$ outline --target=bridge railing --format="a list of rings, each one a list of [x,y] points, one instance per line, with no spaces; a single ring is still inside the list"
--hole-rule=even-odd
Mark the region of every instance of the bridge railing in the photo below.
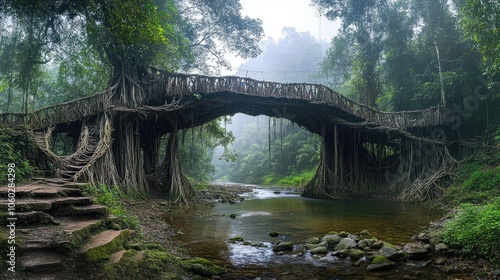
[[[400,112],[387,112],[379,111],[350,99],[340,94],[325,86],[305,83],[289,83],[285,84],[265,81],[260,81],[248,78],[233,76],[216,77],[200,75],[176,74],[169,74],[163,79],[165,94],[169,96],[174,96],[186,94],[205,93],[215,93],[228,92],[252,96],[279,98],[294,99],[307,101],[313,103],[323,104],[336,107],[346,112],[364,119],[387,126],[402,128],[400,127],[437,125],[444,123],[444,116],[442,108],[438,106],[429,108],[424,110]]]
[[[401,112],[387,112],[379,111],[350,99],[325,86],[305,83],[281,83],[253,80],[255,79],[233,76],[215,77],[211,76],[182,74],[174,74],[163,71],[161,77],[151,84],[146,92],[146,99],[165,100],[166,97],[189,95],[200,93],[206,94],[227,92],[244,95],[261,97],[303,100],[315,104],[322,104],[334,107],[359,118],[373,122],[384,126],[398,128],[439,125],[446,122],[445,115],[441,107],[433,107],[425,110]],[[24,114],[0,114],[0,127],[4,124],[11,126],[17,126],[26,122],[36,129],[46,127],[58,123],[75,121],[85,117],[103,112],[111,106],[111,90],[72,101],[40,109],[30,114],[25,118]]]
[[[78,99],[68,102],[55,105],[40,109],[30,114],[29,113],[28,122],[33,129],[43,128],[58,123],[62,123],[74,121],[103,112],[104,112],[109,103],[109,96],[108,92],[103,92],[91,96]]]

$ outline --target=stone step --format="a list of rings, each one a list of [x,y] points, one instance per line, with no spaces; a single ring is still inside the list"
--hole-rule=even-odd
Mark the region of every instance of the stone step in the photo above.
[[[87,244],[82,247],[79,253],[86,259],[93,262],[108,259],[112,253],[116,251],[127,241],[131,234],[131,231],[127,229],[118,231],[112,230],[107,230],[100,233],[94,236]]]
[[[72,196],[82,196],[82,191],[78,189],[74,188],[63,187],[53,186],[42,184],[38,184],[34,184],[22,185],[16,187],[15,191],[16,198],[29,197],[33,198],[35,197],[40,198],[44,197],[49,198],[49,197]],[[5,185],[0,188],[0,196],[4,196],[7,197],[9,190]]]
[[[72,205],[71,208],[71,212],[72,216],[86,216],[99,217],[103,217],[107,215],[108,208],[105,206],[100,205],[96,205],[76,206]]]
[[[49,250],[56,250],[59,252],[72,250],[72,244],[78,244],[83,240],[90,237],[91,233],[97,231],[105,224],[105,220],[101,219],[85,220],[74,220],[74,218],[62,218],[58,220],[60,225],[39,225],[41,224],[20,225],[18,230],[19,234],[19,238],[23,240],[25,250],[27,251],[44,249]]]
[[[16,199],[15,204],[15,211],[18,212],[23,212],[35,210],[36,211],[46,211],[51,209],[52,207],[52,203],[50,200],[38,199],[24,198],[20,198],[22,199]],[[9,206],[9,202],[7,201],[0,201],[0,211],[7,211],[7,210]]]
[[[11,216],[17,218],[16,223],[17,224],[23,223],[28,224],[56,224],[56,223],[53,216],[42,211],[28,211],[26,212],[15,212],[15,216]],[[8,221],[8,217],[4,217],[4,221]]]
[[[35,180],[41,179],[41,182],[49,184],[54,184],[60,186],[61,186],[71,181],[68,181],[70,180],[59,178],[36,178]]]
[[[70,182],[68,182],[63,185],[63,186],[67,188],[73,188],[80,189],[85,187],[89,185],[89,183]]]
[[[89,197],[85,197],[83,196],[81,197],[64,197],[52,199],[53,207],[55,207],[63,205],[88,205],[93,204],[93,198]]]
[[[59,197],[61,198],[39,199],[25,198],[17,199],[15,203],[15,213],[22,213],[36,211],[43,211],[54,216],[86,215],[94,215],[100,217],[106,216],[106,206],[92,205],[92,198],[88,197]],[[5,200],[6,201],[0,201],[0,211],[5,212],[9,209],[9,202]]]
[[[107,216],[107,207],[105,206],[92,204],[86,205],[77,205],[72,204],[68,205],[61,205],[55,208],[51,213],[55,216],[72,216],[79,217],[88,216],[96,218],[105,217]]]
[[[28,252],[22,255],[20,260],[24,269],[24,270],[37,273],[51,272],[55,272],[59,271],[63,269],[63,261],[66,257],[60,254],[54,252],[43,250],[34,251]]]

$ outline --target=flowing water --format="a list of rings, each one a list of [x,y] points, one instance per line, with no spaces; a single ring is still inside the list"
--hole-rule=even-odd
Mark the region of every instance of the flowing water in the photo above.
[[[276,193],[272,190],[256,187],[253,192],[243,194],[244,201],[235,204],[219,203],[214,206],[189,211],[169,218],[169,223],[180,232],[176,238],[185,244],[192,255],[207,258],[219,265],[231,268],[231,272],[222,279],[253,279],[258,276],[264,279],[364,279],[366,269],[354,268],[350,261],[340,259],[334,262],[322,262],[308,254],[303,255],[293,254],[278,255],[271,250],[272,243],[279,240],[292,241],[296,244],[303,244],[305,239],[315,236],[320,238],[330,231],[357,233],[365,229],[381,240],[396,244],[410,241],[411,237],[432,220],[440,218],[441,213],[418,205],[383,201],[338,201],[306,199],[295,193],[285,191]],[[241,236],[244,240],[262,246],[252,246],[240,244],[231,244],[228,239],[235,236]],[[273,230],[279,233],[279,237],[272,237],[268,234]],[[382,273],[382,278],[393,278],[386,274]],[[423,264],[413,263],[413,269]],[[237,218],[230,218],[230,214],[235,214]],[[395,280],[402,275],[394,276]]]

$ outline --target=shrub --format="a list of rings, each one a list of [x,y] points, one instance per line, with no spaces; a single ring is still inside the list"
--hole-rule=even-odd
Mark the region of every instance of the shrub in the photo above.
[[[444,241],[449,245],[459,249],[463,254],[478,258],[486,258],[495,263],[500,263],[500,234],[498,234],[500,231],[500,198],[497,197],[487,204],[483,206],[477,206],[470,204],[465,204],[461,205],[461,212],[452,220],[446,223],[442,235]]]
[[[500,169],[497,167],[496,169],[488,168],[484,169],[476,170],[470,175],[470,177],[465,180],[463,184],[463,188],[473,191],[483,191],[492,190],[496,188],[500,188]]]
[[[7,182],[8,168],[8,164],[13,163],[15,164],[15,178],[16,182],[18,182],[29,178],[32,172],[32,168],[28,161],[24,155],[25,150],[30,148],[30,142],[27,136],[21,134],[15,137],[6,129],[0,129],[0,184],[3,184]]]
[[[129,213],[126,209],[122,201],[124,194],[120,191],[118,187],[109,187],[105,185],[97,185],[99,186],[88,185],[85,189],[85,194],[94,197],[96,202],[97,203],[108,207],[111,214],[112,214],[119,218],[120,220],[126,227],[134,229],[139,225],[139,221],[137,217]]]

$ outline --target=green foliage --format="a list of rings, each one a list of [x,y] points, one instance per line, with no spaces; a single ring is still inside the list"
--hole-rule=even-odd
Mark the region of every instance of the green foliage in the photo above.
[[[466,3],[462,9],[463,16],[461,22],[462,25],[466,32],[466,34],[475,44],[475,48],[477,48],[482,55],[483,65],[484,69],[492,76],[500,74],[500,47],[498,42],[500,42],[500,7],[496,0],[466,0]]]
[[[484,258],[488,259],[494,263],[500,263],[500,250],[498,246],[500,243],[500,212],[500,198],[491,199],[491,202],[483,206],[477,206],[470,204],[463,204],[459,213],[454,219],[446,223],[442,233],[442,237],[446,244],[459,248],[462,253],[477,258]]]
[[[485,191],[497,189],[500,189],[500,166],[494,169],[488,168],[485,170],[477,170],[473,172],[467,180],[463,183],[462,187],[467,190],[472,191]]]
[[[96,203],[106,206],[109,208],[110,213],[118,217],[123,227],[134,229],[139,225],[139,219],[133,214],[128,212],[123,204],[122,200],[125,196],[118,187],[109,187],[105,185],[97,185],[99,186],[88,185],[85,189],[85,194],[94,197]]]
[[[456,206],[462,203],[473,203],[478,204],[486,202],[493,197],[500,197],[500,152],[480,150],[463,160],[461,165],[454,177],[453,185],[447,189],[443,195],[442,200],[450,206]]]
[[[170,60],[169,68],[177,64],[176,59],[182,58],[183,49],[187,49],[187,41],[182,39],[183,35],[176,30],[174,26],[179,16],[173,1],[168,1],[160,8],[151,0],[107,0],[103,1],[91,1],[87,11],[87,28],[92,44],[104,54],[115,67],[127,66],[142,67],[161,61],[159,57]]]
[[[7,183],[9,171],[8,165],[13,163],[15,172],[15,183],[22,182],[30,177],[33,169],[24,153],[31,148],[31,144],[29,140],[26,136],[19,136],[15,137],[10,134],[8,129],[0,129],[0,184]]]
[[[282,177],[273,177],[272,175],[268,175],[264,177],[264,181],[262,183],[266,185],[292,186],[303,186],[309,182],[314,176],[317,170],[313,169],[312,170],[300,172],[300,173],[290,175]]]
[[[215,172],[215,168],[212,162],[215,148],[219,146],[223,148],[225,152],[219,158],[228,161],[233,161],[235,156],[228,147],[235,140],[232,132],[226,130],[222,124],[230,121],[227,117],[222,117],[196,128],[192,128],[184,131],[181,135],[180,146],[180,152],[181,162],[184,173],[191,181],[202,182],[206,182],[210,180],[211,175]]]
[[[223,177],[230,181],[260,184],[302,185],[302,181],[306,181],[312,169],[316,167],[319,161],[320,142],[318,137],[284,119],[269,119],[265,117],[254,119],[242,127],[242,131],[231,148],[239,154],[235,162],[216,162],[216,179]],[[267,125],[259,125],[259,122],[267,123]]]

